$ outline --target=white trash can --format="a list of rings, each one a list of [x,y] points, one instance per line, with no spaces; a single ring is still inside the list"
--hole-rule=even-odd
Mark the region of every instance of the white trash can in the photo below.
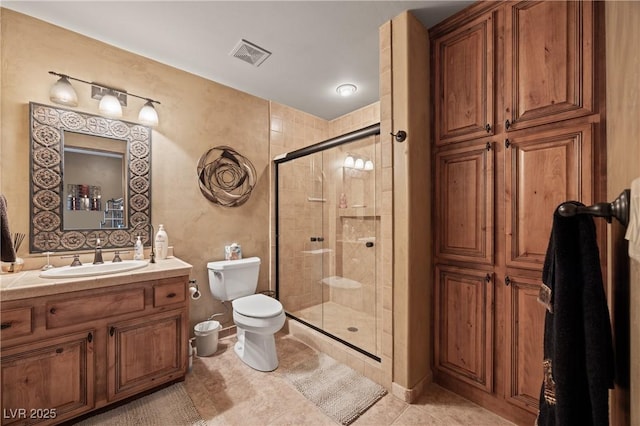
[[[194,328],[196,339],[196,352],[198,357],[209,356],[213,354],[217,351],[219,337],[219,333],[221,326],[219,322],[209,320],[196,324]]]

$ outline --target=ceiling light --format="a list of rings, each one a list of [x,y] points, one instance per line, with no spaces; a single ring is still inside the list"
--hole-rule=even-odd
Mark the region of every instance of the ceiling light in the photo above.
[[[66,75],[61,75],[59,80],[51,87],[50,94],[50,100],[55,103],[74,107],[78,105],[78,99],[76,91],[70,83]]]
[[[343,97],[345,97],[349,96],[353,94],[357,91],[357,87],[353,84],[343,84],[339,86],[338,86],[336,90],[339,95]]]
[[[142,123],[149,126],[155,126],[158,124],[159,120],[157,112],[154,107],[152,101],[148,100],[139,112],[138,120]]]

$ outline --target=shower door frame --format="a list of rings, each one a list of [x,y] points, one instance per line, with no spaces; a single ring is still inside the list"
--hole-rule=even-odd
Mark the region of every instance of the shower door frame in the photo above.
[[[279,249],[279,238],[280,234],[279,223],[279,177],[278,166],[283,163],[299,158],[317,153],[371,136],[380,134],[380,122],[324,141],[322,141],[291,152],[280,155],[274,158],[275,169],[274,173],[275,187],[275,194],[274,198],[275,206],[275,266],[276,288],[276,299],[280,300],[279,287],[280,280]],[[286,316],[301,323],[314,330],[319,332],[376,361],[381,362],[381,357],[373,354],[339,337],[334,335],[319,327],[295,316],[285,311]]]

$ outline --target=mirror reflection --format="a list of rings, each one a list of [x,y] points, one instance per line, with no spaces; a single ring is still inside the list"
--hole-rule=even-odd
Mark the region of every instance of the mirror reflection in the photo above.
[[[94,248],[99,237],[103,249],[132,247],[138,235],[146,246],[152,242],[151,221],[151,128],[139,124],[30,102],[30,189],[31,193],[29,247],[31,253],[63,251],[90,250]]]
[[[127,145],[126,141],[64,131],[64,153],[63,160],[64,164],[63,225],[63,230],[94,229],[118,229],[127,227],[125,200],[125,172]]]

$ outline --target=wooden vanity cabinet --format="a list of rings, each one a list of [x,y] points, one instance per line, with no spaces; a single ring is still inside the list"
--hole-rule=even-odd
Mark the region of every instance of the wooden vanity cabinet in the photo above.
[[[188,318],[188,275],[87,290],[3,302],[0,306],[2,317],[0,360],[2,400],[2,425],[45,424],[57,424],[172,381],[183,380],[187,370]]]
[[[60,420],[74,417],[90,410],[94,407],[95,360],[94,351],[94,340],[95,330],[89,329],[84,332],[74,333],[8,348],[3,344],[0,366],[2,374],[2,425],[32,424],[37,422],[55,423]]]

